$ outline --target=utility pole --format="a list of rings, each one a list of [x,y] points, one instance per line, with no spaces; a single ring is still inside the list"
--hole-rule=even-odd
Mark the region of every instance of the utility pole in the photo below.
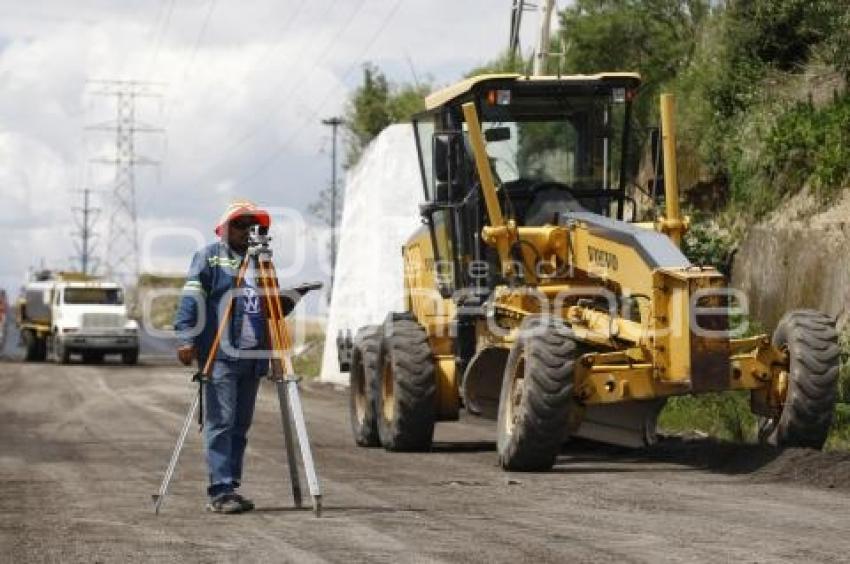
[[[93,125],[86,129],[112,132],[115,136],[115,156],[92,159],[94,163],[107,164],[115,167],[115,178],[110,206],[105,260],[107,275],[121,279],[126,284],[138,284],[139,268],[135,170],[139,166],[156,166],[158,161],[136,154],[136,133],[163,133],[163,129],[143,124],[136,120],[136,101],[141,98],[158,98],[162,96],[158,91],[162,85],[158,83],[126,80],[99,80],[88,82],[98,87],[93,95],[114,97],[116,101],[116,120]]]
[[[344,122],[343,118],[335,117],[322,120],[322,124],[328,126],[332,127],[332,167],[330,224],[331,234],[331,274],[330,287],[333,288],[335,270],[336,256],[336,239],[337,197],[337,133],[338,129]]]
[[[80,239],[74,243],[78,254],[76,258],[79,260],[81,274],[87,275],[96,270],[95,261],[93,258],[94,252],[94,248],[93,239],[95,238],[93,226],[96,219],[100,212],[100,208],[92,208],[90,205],[90,199],[91,189],[87,188],[79,191],[83,193],[83,206],[71,208],[77,214],[81,214],[81,219],[75,218],[78,229],[73,235]]]
[[[541,24],[539,36],[538,47],[535,55],[533,72],[534,76],[543,76],[546,72],[546,67],[549,51],[550,34],[551,24],[551,18],[554,7],[554,0],[545,0],[542,9]]]
[[[521,21],[523,12],[525,9],[525,0],[513,0],[513,3],[511,15],[511,23],[509,45],[509,50],[512,60],[516,58],[519,47],[519,35],[521,27]]]

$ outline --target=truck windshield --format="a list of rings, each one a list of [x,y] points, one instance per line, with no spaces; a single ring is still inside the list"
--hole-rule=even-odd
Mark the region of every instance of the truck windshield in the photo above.
[[[64,289],[64,303],[75,305],[89,304],[104,305],[119,305],[123,304],[123,293],[120,289],[114,288],[71,288]]]
[[[524,181],[529,183],[556,182],[567,185],[575,191],[616,189],[620,187],[628,120],[627,90],[623,88],[592,89],[585,94],[524,93],[520,90],[508,91],[495,91],[482,101],[482,126],[491,163],[501,183]]]

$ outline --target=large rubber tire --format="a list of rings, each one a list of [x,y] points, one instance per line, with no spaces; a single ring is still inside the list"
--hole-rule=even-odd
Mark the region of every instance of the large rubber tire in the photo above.
[[[415,320],[389,318],[385,324],[379,354],[378,430],[381,444],[389,451],[428,451],[431,447],[435,423],[437,391],[433,356],[425,331]]]
[[[759,423],[760,441],[780,447],[806,447],[821,450],[827,437],[832,421],[837,395],[840,354],[834,322],[822,313],[812,310],[797,310],[787,313],[781,320],[773,336],[773,346],[787,351],[789,358],[788,386],[784,404],[780,415],[776,418],[762,418]]]
[[[25,361],[30,361],[34,360],[34,350],[35,352],[34,344],[35,340],[34,336],[31,331],[27,330],[23,330],[21,334],[21,338],[23,342],[25,349]]]
[[[70,361],[70,353],[69,349],[65,346],[61,345],[58,338],[54,338],[53,343],[53,353],[55,362],[59,364],[68,364]]]
[[[503,469],[511,471],[545,471],[552,468],[565,438],[572,398],[576,345],[564,327],[557,328],[552,322],[537,316],[529,316],[522,323],[518,337],[508,356],[500,398],[498,424],[498,445],[499,463]]]
[[[123,364],[128,365],[133,365],[137,364],[139,355],[139,349],[132,349],[134,350],[124,351],[121,355]]]
[[[37,338],[37,342],[36,359],[34,360],[41,361],[47,361],[47,342],[46,338]]]
[[[98,364],[103,362],[104,358],[104,353],[100,352],[82,352],[82,362],[89,364]]]
[[[26,350],[25,357],[25,361],[42,361],[46,360],[47,346],[46,339],[37,337],[34,331],[29,330],[25,330],[23,337]]]
[[[356,444],[363,447],[373,447],[380,446],[377,417],[379,386],[378,355],[381,342],[381,326],[365,326],[359,330],[354,339],[349,373],[350,419],[353,436]]]

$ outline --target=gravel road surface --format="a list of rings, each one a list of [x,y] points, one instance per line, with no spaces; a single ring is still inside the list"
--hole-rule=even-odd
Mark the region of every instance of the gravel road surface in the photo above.
[[[801,451],[779,453],[750,446],[719,445],[707,440],[668,439],[649,451],[632,451],[583,443],[566,447],[554,471],[543,474],[506,474],[496,466],[493,424],[471,419],[438,425],[434,453],[400,454],[355,447],[349,434],[346,392],[311,383],[302,390],[308,426],[324,492],[325,512],[321,520],[291,506],[275,387],[264,381],[247,458],[245,492],[257,502],[257,511],[232,517],[203,512],[205,479],[200,438],[193,428],[162,515],[152,514],[150,495],[155,492],[192,394],[187,369],[148,362],[140,366],[26,364],[8,360],[0,363],[0,561],[5,562],[567,562],[709,562],[846,561],[850,552],[850,455]]]

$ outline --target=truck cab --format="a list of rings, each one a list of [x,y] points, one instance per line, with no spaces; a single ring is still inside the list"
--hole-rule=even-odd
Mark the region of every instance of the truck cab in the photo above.
[[[32,282],[25,287],[18,315],[23,340],[27,348],[27,360],[40,360],[52,355],[60,363],[69,362],[71,354],[80,354],[84,361],[95,362],[102,360],[105,354],[120,354],[125,365],[137,363],[139,350],[138,325],[136,321],[128,318],[123,289],[118,283],[66,275],[53,279]]]

